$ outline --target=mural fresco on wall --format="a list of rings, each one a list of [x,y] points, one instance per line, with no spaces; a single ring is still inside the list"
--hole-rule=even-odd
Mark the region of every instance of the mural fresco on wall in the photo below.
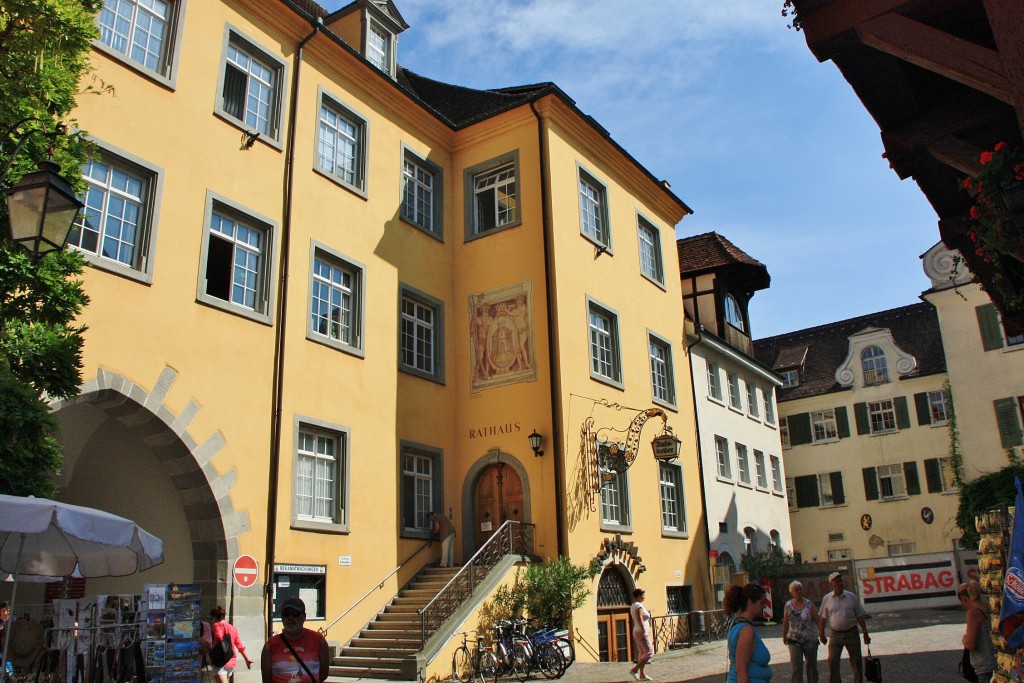
[[[532,284],[530,280],[501,288],[469,296],[471,346],[473,353],[473,366],[471,374],[471,389],[474,393],[498,386],[527,381],[535,381],[537,377],[533,327]]]

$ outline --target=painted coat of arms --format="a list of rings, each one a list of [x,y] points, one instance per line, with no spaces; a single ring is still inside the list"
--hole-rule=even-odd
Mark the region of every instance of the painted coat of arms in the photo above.
[[[536,380],[536,369],[533,328],[532,285],[529,280],[509,286],[469,296],[471,345],[473,353],[472,391],[477,392],[494,387],[520,382]]]

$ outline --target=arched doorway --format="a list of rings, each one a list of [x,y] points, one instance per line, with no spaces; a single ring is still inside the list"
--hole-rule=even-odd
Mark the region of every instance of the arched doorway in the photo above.
[[[473,498],[475,547],[479,549],[506,520],[525,521],[524,506],[524,492],[522,479],[513,467],[500,461],[485,467],[477,480]]]
[[[626,662],[632,660],[632,627],[629,608],[632,603],[633,582],[615,565],[609,565],[603,572],[599,582],[597,596],[597,606],[599,659],[603,662]]]
[[[713,567],[715,595],[717,604],[722,605],[725,591],[732,582],[736,567],[735,562],[732,556],[729,552],[721,551],[718,555],[716,563]]]

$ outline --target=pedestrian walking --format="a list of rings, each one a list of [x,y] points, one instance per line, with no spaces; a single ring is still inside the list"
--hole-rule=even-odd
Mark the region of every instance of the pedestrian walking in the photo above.
[[[455,529],[449,518],[443,512],[429,512],[426,519],[431,522],[431,527],[432,533],[437,534],[441,541],[440,567],[452,567],[454,564],[454,547]]]
[[[978,683],[989,683],[996,667],[995,653],[991,633],[991,615],[987,604],[981,600],[981,589],[978,581],[972,580],[960,585],[957,590],[957,596],[963,608],[967,610],[966,621],[966,631],[962,639],[962,644],[970,653],[970,664],[974,668]]]
[[[645,668],[653,656],[653,646],[651,638],[651,614],[643,604],[646,592],[642,589],[638,588],[633,591],[634,601],[630,608],[630,612],[633,623],[633,636],[636,647],[637,662],[630,670],[631,677],[639,681],[649,681],[654,680],[645,674]]]
[[[225,620],[226,614],[225,608],[219,605],[210,611],[213,648],[210,653],[211,662],[216,669],[216,673],[219,683],[228,683],[228,679],[233,675],[237,665],[237,656],[241,655],[250,670],[253,663],[246,653],[246,649],[241,640],[236,627]],[[222,646],[226,644],[230,646],[226,649]],[[216,652],[219,647],[221,652]]]
[[[805,671],[807,683],[818,683],[818,663],[817,659],[819,626],[820,618],[817,609],[812,601],[804,597],[802,582],[795,580],[789,584],[789,591],[792,597],[784,606],[782,627],[783,643],[789,650],[791,665],[791,683],[803,683]]]
[[[858,624],[863,631],[863,641],[866,646],[871,642],[865,619],[866,612],[860,600],[852,592],[845,590],[843,576],[840,572],[833,572],[827,577],[833,590],[822,599],[820,610],[819,637],[822,644],[828,643],[829,683],[841,683],[840,664],[843,648],[847,650],[854,676],[854,683],[862,683],[862,659],[860,643],[857,637]],[[832,636],[826,641],[825,630],[826,623],[829,627]]]
[[[773,673],[770,667],[770,652],[757,632],[752,623],[755,618],[761,616],[765,601],[765,591],[759,584],[748,584],[744,586],[733,585],[726,592],[723,602],[724,611],[731,616],[735,616],[735,620],[728,633],[727,640],[730,666],[726,681],[730,683],[767,683],[772,677]]]

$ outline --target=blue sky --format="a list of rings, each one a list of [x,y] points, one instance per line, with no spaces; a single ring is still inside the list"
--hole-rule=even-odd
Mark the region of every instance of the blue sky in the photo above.
[[[609,0],[394,0],[411,28],[399,37],[399,63],[415,72],[438,80],[481,89],[553,81],[654,175],[669,181],[674,192],[695,211],[677,226],[678,237],[716,230],[769,268],[772,287],[753,296],[750,313],[752,333],[759,338],[913,303],[928,285],[918,257],[938,240],[936,216],[913,180],[900,181],[883,158],[879,130],[832,62],[818,63],[807,47],[802,34],[789,29],[780,14],[782,0],[679,0],[632,3]],[[334,10],[349,0],[320,0],[325,9]]]

